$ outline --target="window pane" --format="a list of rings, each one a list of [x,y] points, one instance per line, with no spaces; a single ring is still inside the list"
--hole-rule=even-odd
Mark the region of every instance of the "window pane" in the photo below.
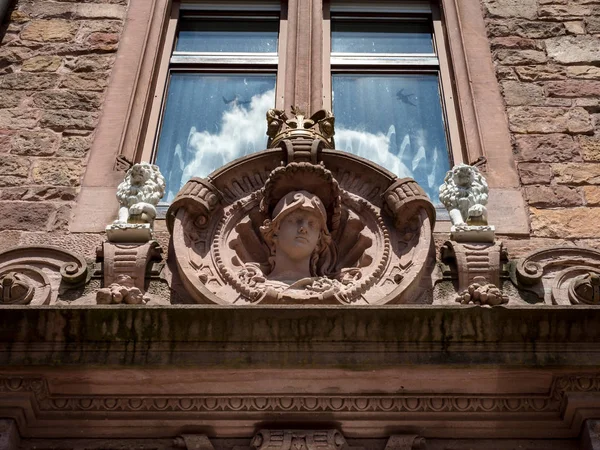
[[[196,52],[277,52],[278,26],[278,20],[248,20],[188,19],[182,19],[175,51]]]
[[[172,73],[170,80],[156,161],[167,181],[167,191],[163,200],[170,202],[186,181],[193,176],[204,177],[223,165],[237,158],[266,148],[267,138],[264,127],[255,125],[264,123],[266,111],[274,107],[275,75],[267,74],[259,75],[187,73]]]
[[[405,21],[332,20],[332,52],[345,53],[434,53],[432,41],[432,34],[430,25],[428,21],[411,22]]]
[[[348,151],[373,161],[401,177],[411,176],[421,185],[435,204],[439,205],[438,190],[450,165],[442,113],[437,75],[415,75],[411,74],[393,75],[353,75],[339,74],[333,76],[333,104],[336,121],[335,148]]]

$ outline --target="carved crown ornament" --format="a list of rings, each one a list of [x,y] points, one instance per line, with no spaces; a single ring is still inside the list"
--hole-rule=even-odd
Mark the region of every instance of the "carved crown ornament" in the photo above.
[[[189,293],[200,303],[235,304],[368,304],[405,303],[414,297],[419,281],[434,264],[432,232],[435,221],[435,208],[419,185],[410,178],[400,179],[377,165],[348,153],[333,149],[334,117],[329,111],[319,111],[308,119],[296,109],[294,118],[288,118],[283,111],[271,110],[267,113],[269,146],[267,150],[244,157],[214,172],[207,179],[193,178],[185,184],[169,208],[167,218],[179,274]]]

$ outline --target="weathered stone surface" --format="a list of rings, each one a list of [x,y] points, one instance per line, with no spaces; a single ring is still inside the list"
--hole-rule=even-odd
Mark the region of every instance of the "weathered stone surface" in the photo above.
[[[518,151],[518,160],[525,161],[552,162],[564,162],[576,159],[581,159],[579,153],[579,145],[571,136],[562,134],[550,134],[546,135],[536,135],[516,136],[516,143]]]
[[[566,73],[569,78],[596,79],[600,79],[600,67],[593,66],[589,66],[585,65],[583,66],[577,65],[579,66],[566,66]]]
[[[586,35],[578,36],[562,36],[545,40],[548,57],[558,62],[567,64],[578,63],[590,63],[600,61],[600,38]]]
[[[63,204],[58,207],[53,217],[50,218],[49,225],[49,231],[68,231],[68,227],[69,223],[72,213],[72,206],[68,204]]]
[[[585,17],[590,15],[594,12],[595,8],[593,5],[579,4],[575,2],[570,2],[563,5],[548,5],[540,6],[538,11],[539,17],[553,17],[551,18],[559,17],[563,18],[576,17]]]
[[[26,96],[24,92],[20,91],[4,90],[0,90],[0,105],[4,108],[13,108],[18,107]]]
[[[51,91],[45,91],[34,95],[33,102],[35,106],[46,109],[67,109],[89,111],[95,111],[99,109],[101,105],[102,99],[102,95],[93,92],[56,90]]]
[[[584,207],[561,209],[540,209],[532,207],[530,216],[533,235],[540,237],[567,238],[590,238],[597,237],[598,233],[598,223],[600,223],[600,208]]]
[[[83,167],[81,161],[69,159],[52,159],[48,160],[37,160],[32,170],[32,178],[37,184],[64,186],[78,186],[80,183],[80,179],[83,172]]]
[[[6,175],[0,175],[0,187],[13,186],[19,186],[24,184],[28,181],[27,178],[23,177],[13,176],[9,175],[5,176]]]
[[[52,88],[58,83],[58,76],[54,74],[18,73],[10,73],[12,74],[7,74],[0,77],[0,87],[3,89],[28,90],[43,90]]]
[[[545,103],[544,90],[542,87],[532,83],[521,83],[517,81],[506,81],[502,83],[502,89],[506,103],[510,106],[535,105],[541,105]]]
[[[78,24],[75,22],[64,20],[53,19],[51,20],[34,20],[29,23],[20,34],[21,39],[25,40],[42,42],[65,41],[73,40],[74,39],[78,29]]]
[[[82,73],[78,74],[74,74],[66,75],[60,83],[60,87],[73,90],[96,91],[103,91],[108,83],[108,77],[106,74],[90,73]]]
[[[495,17],[509,18],[518,17],[522,18],[533,19],[537,17],[537,10],[538,6],[536,0],[484,0],[484,6],[488,14]]]
[[[0,232],[0,252],[3,252],[7,250],[17,246],[19,243],[21,235],[21,231],[5,230]]]
[[[541,50],[543,49],[539,41],[533,39],[525,38],[518,36],[507,36],[503,37],[499,37],[492,40],[490,44],[492,49],[504,48],[515,49],[526,49]]]
[[[585,201],[588,206],[600,206],[600,186],[583,186],[582,188],[584,195]]]
[[[24,130],[17,133],[13,136],[11,154],[30,156],[49,156],[55,153],[58,139],[57,135],[51,132],[39,131],[32,131]]]
[[[514,68],[520,80],[525,81],[539,81],[561,79],[565,79],[565,70],[563,67],[548,65],[542,65],[540,66],[522,66]]]
[[[549,164],[525,163],[520,163],[518,166],[519,175],[523,184],[549,184],[552,178],[552,170]]]
[[[521,20],[490,20],[487,24],[487,28],[489,36],[508,36],[513,35],[526,38],[539,39],[554,37],[566,34],[566,28],[562,23]]]
[[[4,67],[9,66],[15,63],[18,63],[31,57],[32,53],[30,49],[19,47],[5,47],[0,48],[0,68]]]
[[[0,129],[0,153],[7,153],[11,150],[11,146],[12,134],[15,133],[11,130]]]
[[[585,23],[582,21],[571,21],[569,22],[565,22],[565,29],[566,27],[568,33],[573,34],[585,34]]]
[[[547,60],[547,56],[543,51],[533,50],[524,50],[502,49],[494,51],[494,56],[502,63],[508,65],[528,65],[545,63]]]
[[[600,34],[600,15],[594,15],[596,16],[591,16],[586,18],[585,21],[586,28],[589,34]]]
[[[76,4],[75,15],[76,18],[91,19],[124,19],[126,14],[126,8],[123,6],[115,4],[95,4],[85,3],[85,4]]]
[[[73,58],[67,58],[65,65],[67,68],[75,72],[97,72],[110,70],[115,60],[115,55],[95,55],[93,56],[84,56]]]
[[[517,77],[515,73],[514,68],[510,67],[500,66],[496,66],[495,69],[498,80],[517,80]]]
[[[28,159],[23,157],[3,154],[4,155],[0,155],[0,175],[19,177],[27,177],[29,173],[30,163]]]
[[[563,81],[555,81],[546,83],[545,85],[548,95],[558,97],[596,97],[600,96],[600,81],[592,80],[567,80]]]
[[[35,72],[54,72],[61,66],[62,60],[59,56],[43,55],[45,56],[37,56],[24,61],[22,67],[22,71]]]
[[[89,138],[85,137],[75,136],[71,136],[63,138],[57,154],[59,156],[74,158],[82,158],[86,156],[91,146],[91,142]]]
[[[579,184],[600,184],[600,164],[578,163],[563,163],[559,164],[554,164],[552,167],[554,178],[557,183],[574,185]]]
[[[45,230],[50,217],[54,215],[54,205],[50,203],[24,202],[0,202],[0,230],[17,230],[34,231]]]
[[[555,207],[580,206],[584,204],[582,194],[578,190],[578,189],[565,186],[525,186],[525,195],[527,200],[530,205],[542,207]]]
[[[95,126],[98,114],[79,111],[62,111],[58,110],[53,112],[48,111],[44,113],[40,121],[40,125],[50,128],[57,131],[64,131],[65,129],[84,130],[93,130]]]
[[[592,133],[594,128],[591,116],[585,109],[578,107],[570,109],[542,107],[508,107],[509,124],[511,131],[518,133],[568,133],[577,134]]]
[[[578,139],[579,145],[580,145],[583,158],[586,161],[600,162],[600,136],[580,136]]]
[[[25,201],[71,201],[75,200],[77,193],[77,189],[72,187],[39,186],[19,186],[21,187],[7,188],[3,188],[0,192],[0,200],[11,200],[16,201],[20,200]]]
[[[0,128],[9,128],[16,129],[31,128],[35,127],[38,121],[39,111],[32,109],[22,109],[19,108],[15,109],[0,110]]]

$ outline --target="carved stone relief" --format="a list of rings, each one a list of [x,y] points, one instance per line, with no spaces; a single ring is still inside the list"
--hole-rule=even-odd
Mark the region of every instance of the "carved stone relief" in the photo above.
[[[347,446],[344,436],[338,430],[260,430],[253,438],[250,446],[252,450],[341,450]]]
[[[239,304],[377,304],[410,301],[420,280],[433,265],[432,230],[435,220],[435,209],[421,188],[411,179],[398,179],[387,171],[351,154],[330,149],[333,144],[333,116],[327,112],[318,112],[309,119],[300,114],[290,120],[280,110],[268,113],[270,142],[275,148],[243,158],[215,172],[206,180],[194,178],[185,185],[169,208],[167,219],[180,276],[189,293],[200,303]]]
[[[562,305],[581,304],[595,305],[600,304],[599,278],[600,274],[600,252],[593,249],[581,247],[553,247],[534,251],[517,261],[511,262],[511,279],[515,286],[529,294],[537,302]]]
[[[46,246],[38,246],[34,247],[19,247],[0,253],[0,304],[9,305],[22,305],[29,304],[34,305],[53,304],[63,290],[83,285],[86,281],[88,276],[88,269],[84,259],[72,253],[56,247]]]

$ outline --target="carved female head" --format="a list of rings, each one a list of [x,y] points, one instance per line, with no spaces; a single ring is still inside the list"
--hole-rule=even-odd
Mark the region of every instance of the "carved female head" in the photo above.
[[[269,263],[272,272],[275,267],[276,260],[283,261],[282,256],[285,256],[285,260],[299,260],[310,257],[309,271],[311,276],[320,276],[325,275],[324,264],[319,262],[329,249],[332,244],[332,239],[327,227],[327,216],[325,208],[319,197],[307,191],[290,191],[277,203],[273,211],[271,220],[266,220],[260,230],[270,250]],[[276,258],[278,252],[280,257]]]

